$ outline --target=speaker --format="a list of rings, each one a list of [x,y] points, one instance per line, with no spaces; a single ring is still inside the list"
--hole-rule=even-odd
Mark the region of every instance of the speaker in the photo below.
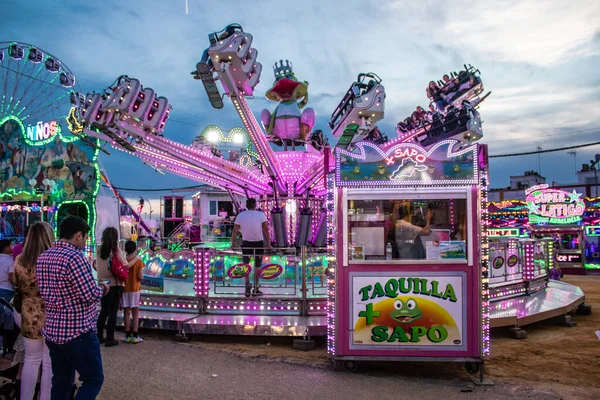
[[[164,218],[172,218],[173,216],[173,199],[171,198],[165,198],[164,201]]]
[[[175,218],[183,218],[183,198],[176,198],[175,201]]]

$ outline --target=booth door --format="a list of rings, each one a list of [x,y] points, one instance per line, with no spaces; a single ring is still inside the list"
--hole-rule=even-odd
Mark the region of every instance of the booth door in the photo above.
[[[77,216],[82,218],[91,226],[90,216],[88,211],[88,207],[84,203],[80,202],[71,203],[61,204],[58,209],[56,213],[56,228],[59,229],[61,223],[65,219],[70,216]]]

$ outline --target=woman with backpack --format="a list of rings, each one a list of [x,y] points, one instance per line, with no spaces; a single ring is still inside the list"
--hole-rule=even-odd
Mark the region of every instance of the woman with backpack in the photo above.
[[[127,276],[127,270],[133,266],[138,258],[136,258],[128,262],[125,253],[118,245],[118,233],[115,227],[108,227],[102,232],[101,244],[98,249],[96,259],[96,265],[98,280],[101,282],[106,282],[110,287],[108,294],[101,299],[101,309],[97,324],[97,332],[100,343],[105,343],[106,348],[118,345],[119,343],[114,337],[117,315]],[[104,329],[106,325],[106,339],[104,336]]]

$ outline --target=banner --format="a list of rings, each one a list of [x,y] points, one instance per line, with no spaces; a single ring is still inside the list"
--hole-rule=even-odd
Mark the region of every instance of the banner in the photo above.
[[[443,274],[415,273],[394,275],[387,273],[350,273],[351,307],[350,330],[351,336],[350,349],[371,349],[379,347],[383,349],[408,349],[412,348],[446,350],[466,350],[466,274],[462,272],[450,272]]]

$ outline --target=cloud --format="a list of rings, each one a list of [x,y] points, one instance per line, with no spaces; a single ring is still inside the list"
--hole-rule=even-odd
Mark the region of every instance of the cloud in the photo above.
[[[518,147],[534,147],[537,141],[544,141],[544,146],[593,138],[600,110],[597,94],[600,32],[600,2],[583,0],[569,3],[556,0],[504,1],[382,1],[367,5],[357,0],[341,3],[310,0],[292,6],[280,1],[270,0],[250,5],[244,1],[189,0],[188,16],[183,2],[162,2],[105,0],[102,4],[49,0],[32,2],[8,1],[2,27],[7,38],[33,43],[55,54],[75,73],[84,92],[105,88],[120,74],[129,74],[169,99],[174,108],[164,136],[188,144],[205,125],[215,123],[227,129],[242,123],[227,100],[223,110],[211,108],[201,84],[189,75],[208,43],[207,34],[237,20],[253,37],[264,70],[255,97],[248,101],[257,118],[263,108],[274,109],[275,104],[264,99],[264,93],[273,83],[272,64],[279,59],[291,59],[298,79],[309,81],[310,106],[316,109],[318,118],[316,126],[326,132],[329,117],[359,72],[373,71],[381,77],[386,88],[386,118],[379,124],[388,135],[393,137],[396,123],[408,116],[417,105],[427,105],[424,89],[428,82],[469,62],[480,68],[485,87],[493,93],[481,106],[485,141],[489,141],[492,154]],[[124,167],[144,185],[162,187],[169,184],[170,177],[159,176],[142,164],[114,150],[109,160],[116,175]],[[514,158],[511,163],[518,166],[520,161]]]
[[[600,29],[600,3],[595,0],[582,0],[574,2],[566,2],[562,0],[524,0],[481,1],[459,0],[443,2],[429,0],[416,2],[408,1],[396,1],[383,7],[391,11],[390,20],[405,16],[410,28],[416,29],[428,39],[435,42],[449,44],[456,48],[466,48],[472,53],[477,53],[501,62],[522,62],[540,66],[549,66],[570,61],[575,57],[583,57],[598,54],[599,48],[592,42]]]

